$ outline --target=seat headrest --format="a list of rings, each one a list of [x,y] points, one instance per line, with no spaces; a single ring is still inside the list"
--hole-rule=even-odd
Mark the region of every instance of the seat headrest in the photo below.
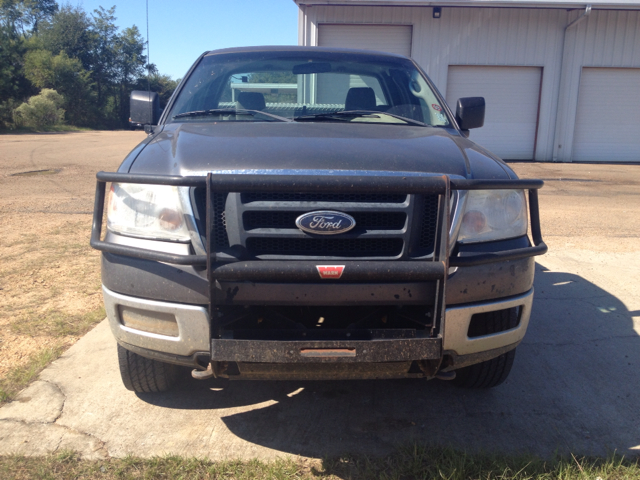
[[[374,110],[376,106],[376,100],[373,88],[367,87],[355,87],[349,89],[345,101],[345,111],[354,110]]]
[[[265,99],[263,94],[258,92],[239,92],[237,99],[238,104],[238,108],[248,109],[249,110],[262,110],[266,107]]]

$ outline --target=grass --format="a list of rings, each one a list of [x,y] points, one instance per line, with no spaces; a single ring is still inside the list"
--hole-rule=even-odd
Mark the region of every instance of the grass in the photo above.
[[[0,406],[4,403],[12,400],[20,391],[31,383],[44,368],[59,357],[68,346],[66,339],[71,336],[76,337],[82,336],[103,319],[107,316],[103,306],[97,309],[86,313],[73,315],[57,310],[50,310],[42,314],[33,314],[29,316],[11,324],[11,330],[15,333],[31,336],[46,336],[60,339],[55,345],[44,349],[31,356],[25,364],[12,368],[4,378],[0,378]]]
[[[17,393],[28,385],[47,364],[54,360],[79,337],[83,335],[106,316],[100,297],[99,255],[89,247],[88,236],[90,220],[65,221],[48,221],[39,235],[27,232],[23,235],[4,236],[0,241],[0,251],[3,260],[0,269],[0,286],[2,290],[4,303],[0,313],[0,325],[5,335],[0,334],[0,340],[7,342],[9,358],[13,361],[0,374],[0,404],[13,399]],[[22,354],[29,357],[26,362],[9,342],[19,343],[24,340],[24,344],[20,347]],[[54,347],[43,349],[43,345]]]
[[[47,365],[60,356],[64,349],[64,345],[59,344],[44,349],[31,356],[25,364],[11,369],[5,377],[0,380],[0,404],[11,400],[37,376]],[[0,474],[0,478],[3,478]]]
[[[546,461],[537,457],[481,454],[471,454],[450,448],[415,446],[399,449],[387,456],[374,458],[356,455],[320,460],[277,460],[273,462],[249,461],[228,461],[218,462],[173,456],[144,459],[133,457],[91,461],[82,460],[73,452],[62,452],[44,457],[0,456],[0,478],[9,480],[38,479],[103,479],[107,480],[152,479],[334,479],[352,480],[368,479],[394,480],[425,479],[460,480],[474,479],[483,480],[587,480],[633,480],[640,479],[640,462],[612,454],[605,458],[596,458],[569,456]]]
[[[4,128],[0,130],[0,134],[22,134],[37,133],[60,132],[79,132],[94,131],[95,129],[83,127],[77,127],[70,125],[53,125],[41,130],[33,128],[27,127],[19,127],[11,129]]]
[[[41,336],[43,335],[53,337],[76,336],[81,336],[96,324],[106,317],[105,307],[101,307],[95,310],[81,314],[70,314],[57,309],[51,309],[43,313],[36,313],[30,312],[11,324],[11,331],[17,334],[33,336]]]

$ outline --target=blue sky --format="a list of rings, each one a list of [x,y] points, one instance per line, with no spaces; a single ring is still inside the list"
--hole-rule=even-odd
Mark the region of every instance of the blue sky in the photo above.
[[[207,50],[238,46],[265,45],[297,45],[298,7],[292,0],[183,0],[179,2],[172,0],[149,0],[149,29],[151,62],[157,65],[160,73],[171,75],[174,79],[181,78],[200,54]],[[72,0],[71,4],[81,6],[88,14],[100,6],[107,8],[116,5],[117,25],[122,29],[136,24],[144,37],[146,34],[146,0]]]

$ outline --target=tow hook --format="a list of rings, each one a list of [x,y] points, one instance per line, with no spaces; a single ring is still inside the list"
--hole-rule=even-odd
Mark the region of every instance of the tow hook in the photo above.
[[[201,370],[193,369],[191,373],[192,377],[195,379],[200,380],[204,380],[209,379],[215,377],[215,374],[212,367],[211,363],[210,362],[206,370]]]

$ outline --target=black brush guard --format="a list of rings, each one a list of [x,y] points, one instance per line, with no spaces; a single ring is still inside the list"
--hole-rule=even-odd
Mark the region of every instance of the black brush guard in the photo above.
[[[453,179],[446,175],[420,176],[332,176],[229,174],[213,174],[188,177],[98,172],[91,239],[91,247],[104,252],[179,265],[206,265],[209,284],[209,307],[212,337],[211,361],[233,362],[312,363],[330,361],[336,363],[371,362],[394,362],[441,359],[441,324],[446,308],[444,295],[449,267],[464,267],[525,258],[546,253],[547,249],[541,234],[537,190],[543,186],[542,180],[481,180]],[[294,191],[298,193],[370,193],[435,195],[439,197],[436,237],[433,259],[427,260],[401,261],[351,260],[339,261],[345,267],[342,277],[328,282],[353,283],[433,282],[436,286],[432,312],[432,327],[428,335],[410,339],[379,339],[367,341],[331,340],[244,340],[222,338],[222,328],[216,310],[214,289],[217,282],[238,282],[317,283],[319,279],[317,266],[332,265],[337,262],[292,260],[287,262],[263,260],[243,261],[228,263],[216,262],[214,217],[211,196],[214,191],[231,192],[269,192]],[[163,185],[185,187],[206,187],[206,255],[178,255],[101,241],[106,182]],[[505,251],[451,257],[449,249],[450,209],[451,190],[484,190],[489,189],[525,189],[529,191],[529,211],[533,246]]]

